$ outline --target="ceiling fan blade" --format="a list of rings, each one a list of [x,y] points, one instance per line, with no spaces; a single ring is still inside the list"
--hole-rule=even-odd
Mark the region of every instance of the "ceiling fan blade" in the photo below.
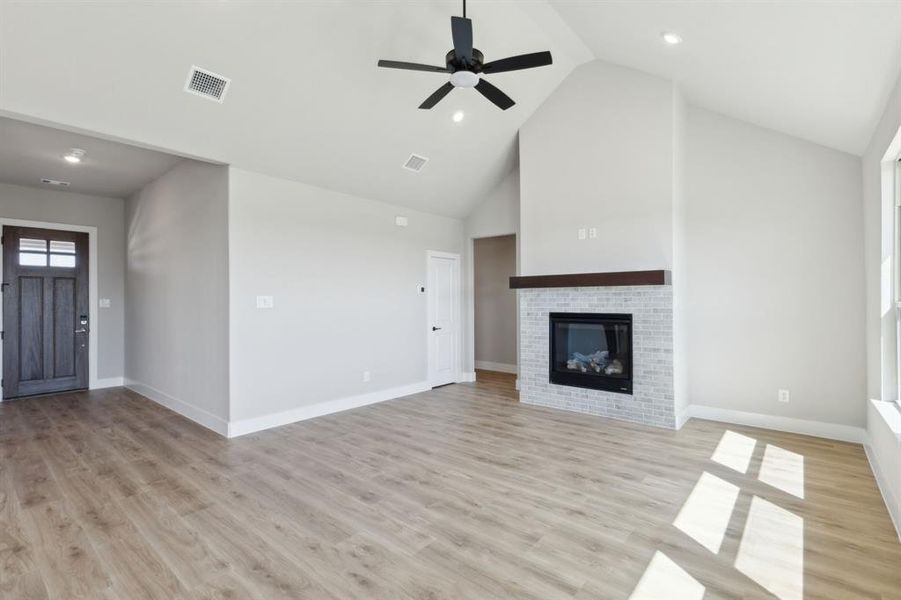
[[[456,58],[466,64],[472,63],[473,45],[472,21],[468,18],[452,16],[451,19],[454,50]]]
[[[449,73],[452,71],[446,67],[441,67],[407,62],[384,60],[378,60],[378,67],[417,71],[434,72]]]
[[[480,79],[475,88],[478,91],[485,97],[497,106],[503,110],[507,110],[515,104],[515,102],[499,89],[484,79]]]
[[[431,109],[452,90],[455,88],[449,81],[439,88],[424,101],[419,107],[421,109]]]
[[[552,57],[549,51],[538,52],[514,56],[493,61],[483,65],[482,70],[483,72],[492,74],[496,73],[526,69],[548,65],[552,64]]]

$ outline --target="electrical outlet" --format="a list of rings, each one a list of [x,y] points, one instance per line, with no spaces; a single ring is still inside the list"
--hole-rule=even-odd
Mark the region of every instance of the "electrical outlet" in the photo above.
[[[273,296],[256,296],[256,309],[272,309],[274,306],[274,301]]]
[[[99,307],[102,308],[110,308],[111,306],[111,299],[107,298],[100,298],[99,303]]]
[[[790,402],[790,391],[786,389],[779,389],[778,392],[778,401],[784,403]]]
[[[593,239],[597,238],[597,228],[595,227],[590,227],[588,231],[588,238]]]
[[[362,381],[365,382],[369,382],[371,379],[371,375],[370,371],[364,371],[362,375]]]
[[[587,236],[586,230],[585,228],[582,228],[578,229],[578,239],[581,240],[585,240]]]

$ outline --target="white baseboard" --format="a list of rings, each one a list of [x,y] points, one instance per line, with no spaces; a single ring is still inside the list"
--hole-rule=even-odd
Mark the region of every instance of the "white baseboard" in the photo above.
[[[897,508],[901,505],[901,501],[895,498],[888,483],[888,479],[880,465],[875,453],[868,442],[864,447],[865,452],[875,479],[899,539],[901,542],[901,509]]]
[[[473,370],[472,372],[461,372],[458,379],[457,383],[470,383],[476,381],[476,374]]]
[[[227,429],[227,436],[231,438],[252,433],[263,430],[359,407],[402,397],[426,391],[432,388],[427,381],[328,401],[253,418],[229,422]]]
[[[836,440],[864,444],[867,438],[865,428],[829,423],[755,413],[697,405],[689,405],[680,418],[684,419],[683,423],[690,418],[694,418],[752,426],[775,430],[802,434]]]
[[[519,391],[520,389],[520,381],[517,376],[517,378],[515,380],[515,384],[514,386],[516,391]]]
[[[115,387],[122,387],[124,384],[124,377],[114,377],[108,378],[98,379],[90,389],[101,389]]]
[[[488,361],[475,361],[475,369],[484,370],[516,374],[518,373],[517,365],[513,364],[500,363]]]
[[[228,422],[221,418],[205,410],[171,396],[145,384],[131,380],[125,379],[124,383],[125,387],[185,417],[223,436],[228,436]]]
[[[691,417],[692,408],[691,405],[684,407],[682,411],[678,412],[675,416],[675,429],[680,430],[684,425]]]

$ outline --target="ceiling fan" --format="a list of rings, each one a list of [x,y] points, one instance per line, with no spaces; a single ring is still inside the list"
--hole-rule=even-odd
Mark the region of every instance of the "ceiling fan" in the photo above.
[[[466,0],[463,0],[463,17],[451,16],[453,47],[445,56],[446,66],[442,67],[406,62],[383,60],[378,61],[379,67],[450,74],[450,80],[428,97],[418,108],[423,109],[431,109],[455,87],[474,88],[490,101],[503,110],[507,110],[516,103],[509,96],[480,76],[482,74],[491,74],[533,68],[552,64],[551,52],[547,51],[519,55],[485,63],[483,53],[473,47],[472,21],[466,17]]]

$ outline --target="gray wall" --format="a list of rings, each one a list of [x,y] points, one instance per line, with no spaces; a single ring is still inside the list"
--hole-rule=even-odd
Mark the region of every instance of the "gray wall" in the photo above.
[[[464,222],[464,232],[467,240],[464,259],[465,265],[463,281],[464,305],[464,372],[474,371],[475,350],[473,258],[473,242],[477,238],[514,234],[519,232],[520,176],[518,167],[505,177],[483,202],[473,209]],[[519,235],[516,239],[516,273],[519,273]],[[518,326],[515,333],[518,341]]]
[[[426,296],[417,292],[417,285],[426,283],[426,250],[463,252],[463,222],[234,168],[230,171],[229,234],[231,314],[231,416],[233,421],[261,417],[326,402],[425,382],[427,378],[426,322]],[[255,309],[256,295],[274,296],[273,309]],[[395,215],[408,216],[409,227],[396,227]],[[372,379],[364,383],[362,373],[369,370]]]
[[[126,218],[128,237],[126,289],[126,325],[125,376],[129,386],[199,422],[224,433],[228,417],[228,168],[191,161],[185,161],[146,186],[128,201]]]
[[[675,92],[672,82],[631,69],[596,61],[577,67],[520,130],[520,266],[522,275],[672,268],[673,165],[674,161],[673,130]],[[578,240],[579,228],[597,228],[597,238]]]
[[[516,262],[516,237],[512,235],[474,239],[474,312],[475,334],[475,364],[477,368],[490,368],[485,362],[513,366],[517,364],[516,341],[517,305],[515,291],[509,288],[509,278],[515,274]]]
[[[124,228],[124,200],[115,198],[100,197],[4,184],[0,183],[0,216],[7,218],[98,227],[98,286],[99,298],[110,298],[111,308],[98,308],[98,322],[93,330],[98,336],[98,379],[121,378],[123,373],[125,237]]]
[[[684,282],[689,396],[694,404],[856,426],[865,424],[865,378],[863,238],[860,158],[693,107],[688,113],[686,169],[685,230],[685,271],[673,274]],[[777,402],[777,389],[790,389],[790,403]]]

